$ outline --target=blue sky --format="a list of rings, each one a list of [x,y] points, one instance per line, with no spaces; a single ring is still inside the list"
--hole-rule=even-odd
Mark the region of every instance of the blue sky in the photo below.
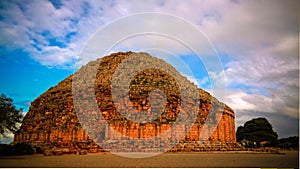
[[[14,50],[16,51],[9,52],[5,55],[1,56],[0,67],[1,72],[0,76],[3,80],[0,84],[0,93],[4,93],[7,97],[13,98],[15,106],[19,108],[22,108],[24,112],[27,112],[31,101],[32,101],[45,91],[50,87],[55,85],[62,80],[72,73],[74,71],[64,69],[52,68],[46,67],[35,61],[30,58],[27,53],[25,53],[19,50]]]
[[[298,9],[299,1],[293,0],[281,1],[277,0],[247,1],[214,0],[210,1],[179,1],[164,0],[142,1],[94,1],[80,0],[76,1],[50,0],[13,1],[3,0],[0,3],[0,78],[0,91],[13,99],[17,107],[27,112],[31,101],[66,77],[73,73],[78,56],[84,46],[95,32],[106,25],[126,16],[146,12],[158,12],[176,16],[186,20],[195,26],[212,42],[218,53],[225,71],[219,72],[207,72],[204,67],[198,66],[202,64],[195,62],[191,53],[185,53],[175,46],[173,51],[192,71],[195,76],[192,80],[201,87],[209,90],[211,80],[216,80],[225,75],[226,98],[224,102],[234,109],[236,114],[236,126],[242,125],[246,121],[259,116],[267,117],[281,137],[298,135],[299,99],[299,60],[298,56],[299,42],[299,14]],[[138,51],[154,37],[147,37],[143,36],[137,41],[127,41],[122,48],[115,47],[115,51],[127,49],[134,51]],[[173,28],[169,31],[174,31],[180,28]]]

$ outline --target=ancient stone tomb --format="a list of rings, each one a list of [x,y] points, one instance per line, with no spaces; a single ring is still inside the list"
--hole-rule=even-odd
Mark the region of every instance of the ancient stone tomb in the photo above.
[[[148,68],[139,72],[130,79],[128,88],[123,88],[122,85],[112,88],[113,83],[119,84],[118,79],[127,78],[126,76],[121,75],[113,81],[115,73],[120,65],[131,55],[137,53],[129,52],[118,52],[89,63],[78,70],[75,74],[68,77],[55,86],[49,89],[44,93],[32,102],[29,110],[24,119],[20,130],[15,134],[14,142],[25,142],[41,148],[45,150],[63,148],[65,152],[70,153],[82,152],[82,150],[89,152],[97,152],[105,150],[109,151],[114,149],[114,145],[124,141],[124,147],[119,151],[143,151],[152,147],[144,144],[157,144],[158,142],[165,147],[170,143],[175,143],[173,138],[177,138],[177,144],[169,145],[174,149],[166,149],[162,148],[157,151],[196,151],[234,149],[236,141],[235,130],[234,114],[233,110],[213,97],[207,92],[201,89],[197,89],[195,85],[177,72],[173,67],[162,60],[152,57],[146,53],[139,53],[140,57],[149,59],[157,65],[164,64],[164,70],[153,68]],[[95,102],[99,111],[92,110],[90,105],[84,105],[84,99],[82,99],[79,107],[74,104],[74,97],[79,98],[88,98],[91,92],[97,100]],[[94,83],[92,86],[84,85],[85,80],[75,81],[74,76],[81,74],[85,76],[95,76]],[[136,112],[131,114],[134,116],[140,112],[144,112],[145,120],[135,121],[129,116],[125,117],[121,112]],[[196,93],[189,94],[189,86],[193,86],[197,92],[197,99],[187,97],[180,91],[185,85],[188,96]],[[126,144],[129,139],[141,140],[154,139],[143,144],[138,147],[134,144]],[[82,83],[85,87],[78,89],[74,94],[74,86],[81,86]],[[164,98],[154,92],[154,90],[163,92]],[[185,121],[185,119],[192,116],[196,117],[190,122]],[[193,105],[197,105],[197,110],[192,112],[186,110],[192,110]],[[160,99],[160,103],[151,101],[151,96],[155,99]],[[122,72],[129,72],[134,69],[128,68]],[[94,70],[97,73],[93,75],[90,70]],[[167,72],[172,72],[176,79]],[[127,90],[128,95],[124,94],[124,90]],[[95,142],[102,142],[98,146]],[[146,62],[139,63],[143,66]],[[186,105],[185,110],[182,104]],[[118,100],[114,100],[116,96]],[[84,124],[81,120],[85,120]],[[219,145],[214,147],[211,145]]]

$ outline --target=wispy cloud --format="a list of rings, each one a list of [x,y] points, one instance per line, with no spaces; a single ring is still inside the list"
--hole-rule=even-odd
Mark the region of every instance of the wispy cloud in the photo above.
[[[62,1],[60,7],[46,0],[36,0],[32,1],[1,1],[1,6],[0,13],[1,17],[0,24],[1,31],[0,32],[1,36],[0,45],[6,47],[7,50],[13,50],[17,48],[20,48],[30,53],[31,57],[44,65],[65,67],[67,65],[73,64],[86,41],[95,31],[105,23],[116,17],[114,13],[108,11],[113,7],[103,1],[102,3],[85,1]],[[108,16],[104,16],[105,13]]]

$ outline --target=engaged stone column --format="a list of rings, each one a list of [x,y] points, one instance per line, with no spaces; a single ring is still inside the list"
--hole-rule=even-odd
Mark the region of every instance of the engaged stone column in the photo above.
[[[216,137],[216,141],[219,141],[220,140],[219,135],[220,130],[219,132],[219,126],[216,126],[215,133]]]
[[[232,119],[231,115],[228,115],[229,118],[228,119],[229,135],[229,142],[232,142],[232,132],[233,134],[232,127]]]
[[[109,126],[106,122],[105,129],[105,138],[103,139],[108,140],[109,140]]]
[[[160,134],[160,127],[157,123],[156,128],[156,136],[159,136]]]
[[[231,142],[233,141],[231,141],[232,139],[231,136],[232,138],[232,134],[231,121],[231,115],[228,114],[228,141]]]
[[[229,126],[228,121],[228,114],[225,114],[224,112],[224,141],[228,142],[226,141],[228,141],[228,135],[229,127],[228,124]]]
[[[221,120],[220,119],[220,124],[221,134],[220,132],[221,138],[220,136],[221,140],[221,141],[225,141],[225,124],[226,126],[225,122],[224,115],[223,113]]]
[[[232,116],[230,116],[230,124],[231,134],[230,132],[231,139],[230,137],[231,141],[231,142],[235,142],[234,137],[235,133],[234,122],[234,117]]]
[[[233,137],[233,142],[236,142],[236,138],[235,127],[235,118],[233,115],[232,120],[232,128],[234,132],[232,133]]]
[[[139,136],[140,138],[144,138],[144,130],[143,132],[144,128],[144,125],[141,124],[140,127],[140,132]]]
[[[224,122],[223,120],[224,128],[224,141],[227,142],[228,140],[228,127],[227,118],[227,114],[224,113]]]

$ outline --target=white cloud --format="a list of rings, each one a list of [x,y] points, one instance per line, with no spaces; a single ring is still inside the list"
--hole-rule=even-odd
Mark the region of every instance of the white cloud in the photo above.
[[[279,113],[288,114],[289,116],[297,118],[299,113],[299,68],[298,59],[296,55],[297,51],[294,41],[288,40],[293,43],[287,46],[280,43],[277,47],[267,48],[264,50],[258,50],[257,54],[249,56],[242,60],[238,60],[227,63],[228,70],[226,68],[227,86],[231,91],[238,86],[243,86],[244,94],[251,92],[253,94],[240,95],[244,100],[246,96],[249,103],[254,103],[259,104],[257,101],[261,102],[260,106],[256,106],[254,110],[274,112]]]
[[[44,65],[51,66],[55,66],[66,67],[66,65],[73,64],[74,59],[76,59],[81,49],[90,36],[101,26],[115,18],[121,16],[116,12],[108,12],[111,7],[109,4],[104,3],[100,3],[97,1],[62,1],[62,5],[59,9],[55,8],[51,2],[46,0],[35,0],[26,2],[22,1],[2,1],[1,4],[0,14],[3,19],[0,22],[0,34],[1,36],[0,45],[6,47],[7,50],[22,49],[30,53],[31,57]]]
[[[289,1],[285,2],[277,1],[239,1],[239,3],[229,5],[227,10],[222,10],[223,14],[218,23],[213,20],[208,20],[200,26],[212,40],[217,47],[219,51],[227,53],[232,59],[225,64],[225,68],[228,103],[236,110],[250,110],[266,112],[270,112],[274,114],[285,114],[294,118],[298,118],[299,110],[299,63],[298,52],[299,48],[298,33],[299,1]],[[229,58],[221,58],[225,60]]]
[[[236,93],[228,96],[227,98],[228,100],[227,104],[228,104],[235,110],[252,110],[256,108],[256,106],[255,105],[244,100],[247,95],[246,93],[240,92],[241,93]]]
[[[200,85],[197,79],[196,79],[192,76],[186,76],[188,80],[194,84],[199,87]]]
[[[291,117],[296,118],[300,117],[299,116],[299,111],[297,107],[290,106],[287,102],[290,100],[286,100],[285,101],[286,97],[282,97],[266,96],[263,95],[258,93],[254,93],[250,94],[243,91],[238,91],[234,90],[230,91],[227,90],[227,94],[226,103],[227,104],[235,110],[238,111],[255,111],[268,113],[275,114],[284,114]]]
[[[76,55],[76,51],[75,53],[72,48],[62,48],[58,46],[45,46],[42,51],[36,53],[39,53],[35,55],[34,58],[40,62],[45,65],[55,66],[59,65],[63,65],[67,63],[72,63],[72,59],[75,59]]]
[[[6,18],[1,28],[1,33],[6,36],[5,41],[16,38],[19,35],[20,40],[14,41],[21,43],[29,43],[20,47],[30,48],[31,44],[33,38],[38,41],[34,44],[44,44],[41,46],[47,46],[47,38],[54,38],[59,39],[63,42],[67,34],[73,32],[78,33],[72,39],[72,43],[78,44],[76,50],[79,53],[84,44],[93,33],[102,26],[122,16],[129,15],[140,12],[161,12],[175,15],[186,19],[194,24],[198,24],[198,28],[204,32],[216,45],[218,49],[226,52],[235,57],[244,57],[243,55],[239,56],[241,54],[255,52],[259,49],[266,49],[261,45],[273,45],[282,40],[282,38],[288,35],[294,37],[293,31],[297,30],[298,23],[294,22],[298,20],[297,1],[290,1],[286,2],[278,1],[261,1],[257,2],[249,1],[239,1],[235,3],[232,1],[221,1],[217,0],[211,1],[190,1],[186,2],[178,1],[133,1],[129,3],[126,1],[102,2],[96,1],[62,1],[62,5],[58,10],[47,0],[42,1],[18,2],[3,2],[5,7],[1,14]],[[50,35],[40,37],[42,32],[49,31]],[[5,44],[17,45],[11,42],[2,42]],[[17,25],[11,29],[7,30],[13,25]],[[295,29],[290,27],[296,25]]]

